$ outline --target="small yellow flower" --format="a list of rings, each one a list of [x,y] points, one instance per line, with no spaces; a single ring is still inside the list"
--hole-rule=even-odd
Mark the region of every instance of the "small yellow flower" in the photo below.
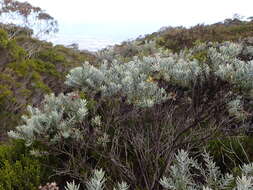
[[[146,81],[147,82],[154,82],[153,76],[152,78],[150,75]]]

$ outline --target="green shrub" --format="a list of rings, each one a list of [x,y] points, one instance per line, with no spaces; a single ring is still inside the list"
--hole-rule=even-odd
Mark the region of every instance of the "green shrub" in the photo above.
[[[207,145],[207,149],[213,156],[214,160],[224,173],[225,172],[230,172],[234,170],[237,166],[242,164],[244,163],[248,163],[253,162],[253,151],[252,147],[253,139],[251,136],[234,136],[230,137],[224,138],[219,138],[215,140],[210,141]]]
[[[22,141],[18,141],[10,145],[0,145],[0,190],[37,190],[39,185],[43,182],[48,181],[48,177],[50,173],[50,170],[44,166],[43,166],[42,162],[43,160],[30,155],[29,153],[30,149],[26,148]]]
[[[28,35],[19,34],[18,32],[16,38],[10,38],[12,35],[15,29],[21,31],[24,29],[16,27],[11,27],[11,31],[9,31],[8,27],[5,29],[4,25],[1,25],[0,34],[0,112],[0,131],[3,137],[5,136],[7,131],[22,121],[20,117],[25,110],[23,109],[29,104],[38,105],[41,101],[44,95],[53,92],[57,94],[66,90],[66,86],[64,84],[65,75],[69,69],[74,67],[86,60],[91,60],[95,58],[87,52],[83,52],[71,48],[67,48],[63,46],[55,46],[51,43],[41,41]]]
[[[161,33],[156,39],[158,46],[173,50],[174,52],[178,52],[185,48],[191,48],[195,46],[197,42],[218,42],[220,43],[226,41],[231,41],[236,42],[248,37],[253,37],[253,22],[241,21],[234,19],[228,23],[224,21],[224,22],[214,24],[210,25],[197,25],[188,29],[184,27],[170,27]]]
[[[5,31],[1,29],[0,32],[0,48],[6,48],[8,43],[8,35],[6,31],[5,33]]]

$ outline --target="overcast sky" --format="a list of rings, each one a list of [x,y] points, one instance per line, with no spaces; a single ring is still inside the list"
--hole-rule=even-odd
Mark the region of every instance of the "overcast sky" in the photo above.
[[[253,16],[253,0],[27,0],[32,4],[40,7],[55,18],[59,23],[60,32],[57,37],[59,41],[63,40],[67,41],[72,38],[74,42],[77,38],[82,43],[82,39],[92,39],[101,40],[108,44],[125,40],[156,31],[163,26],[176,26],[180,25],[187,26],[191,26],[200,23],[204,23],[208,24],[224,20],[226,18],[231,18],[236,13],[246,17]]]

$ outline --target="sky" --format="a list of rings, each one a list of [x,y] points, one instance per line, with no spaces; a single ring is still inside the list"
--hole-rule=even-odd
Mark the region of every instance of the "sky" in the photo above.
[[[221,21],[227,18],[231,18],[236,13],[246,17],[253,16],[253,0],[178,0],[94,0],[28,0],[29,3],[40,7],[55,18],[59,24],[59,33],[55,36],[49,39],[55,43],[62,43],[66,45],[72,43],[78,43],[81,49],[88,49],[94,51],[103,47],[138,37],[139,36],[154,32],[165,26],[185,26],[187,27],[202,23],[209,24]]]

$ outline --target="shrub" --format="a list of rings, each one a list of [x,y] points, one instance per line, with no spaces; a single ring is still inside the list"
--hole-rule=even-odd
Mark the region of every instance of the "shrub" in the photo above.
[[[39,184],[47,180],[50,173],[48,169],[42,164],[42,160],[30,155],[29,153],[29,149],[25,147],[23,142],[14,142],[14,145],[0,145],[0,189],[7,190],[37,190]]]
[[[24,112],[25,108],[28,104],[37,105],[41,102],[45,94],[53,92],[57,94],[66,91],[67,89],[63,82],[65,75],[69,69],[78,66],[82,62],[86,60],[93,60],[95,57],[87,52],[83,52],[62,46],[54,46],[50,43],[39,40],[28,35],[23,35],[21,31],[23,28],[16,27],[17,32],[15,38],[11,38],[15,29],[7,27],[9,25],[1,25],[0,34],[0,50],[1,48],[0,57],[0,124],[1,140],[6,138],[6,132],[21,122],[21,116]]]
[[[178,52],[185,48],[191,48],[195,46],[199,42],[205,43],[210,42],[217,42],[221,43],[225,41],[237,42],[245,38],[253,36],[252,30],[253,28],[253,21],[241,21],[237,19],[232,19],[228,22],[225,21],[223,22],[210,25],[197,25],[188,29],[184,27],[169,27],[159,35],[157,35],[157,42],[158,46],[163,47],[167,49],[171,49],[174,52]]]
[[[40,109],[28,107],[30,116],[23,117],[25,124],[16,128],[16,131],[8,132],[11,137],[25,140],[28,147],[38,143],[47,150],[49,154],[57,157],[59,162],[56,175],[67,175],[72,176],[78,179],[82,182],[86,181],[91,169],[96,166],[106,168],[107,173],[110,173],[113,181],[121,178],[136,188],[147,187],[155,188],[158,184],[155,179],[155,176],[163,175],[168,169],[173,157],[173,153],[180,147],[201,145],[210,135],[205,132],[215,130],[215,128],[203,128],[196,121],[181,125],[173,125],[170,109],[162,111],[162,107],[149,108],[141,111],[133,107],[128,107],[128,112],[124,107],[130,106],[126,103],[124,104],[107,99],[99,104],[95,103],[92,107],[88,102],[79,98],[78,94],[73,94],[54,96],[46,96],[44,103]],[[193,129],[196,133],[190,134]],[[177,120],[175,124],[183,121]],[[99,113],[103,113],[100,118]],[[157,113],[156,109],[161,110]],[[108,188],[112,187],[111,183]]]
[[[223,174],[221,172],[209,154],[205,152],[200,155],[198,154],[199,160],[191,158],[189,157],[189,153],[183,150],[181,150],[175,155],[175,159],[170,167],[170,171],[168,177],[163,176],[159,182],[161,186],[165,189],[186,190],[190,189],[199,190],[223,189],[230,190],[234,189],[243,190],[248,190],[253,188],[253,179],[252,175],[253,169],[253,164],[244,164],[240,169],[240,174],[236,175],[233,175],[229,173]],[[106,188],[105,185],[106,179],[104,170],[95,170],[93,176],[87,181],[86,186],[88,190],[102,190]],[[117,184],[116,188],[113,188],[113,190],[126,190],[130,187],[124,182],[122,182]],[[79,190],[80,185],[76,185],[73,180],[72,184],[67,182],[67,187],[64,188],[67,190]],[[151,187],[146,189],[152,189]]]
[[[170,168],[170,172],[169,177],[164,177],[160,180],[160,184],[166,189],[179,189],[183,190],[192,189],[201,189],[205,190],[218,189],[236,189],[247,190],[253,187],[253,181],[252,175],[253,167],[252,163],[247,165],[245,163],[241,168],[241,174],[237,176],[232,176],[234,175],[228,173],[224,175],[220,172],[219,167],[217,167],[215,163],[210,156],[206,152],[202,154],[204,164],[197,162],[194,158],[189,158],[189,154],[181,149],[176,156],[175,162]]]

